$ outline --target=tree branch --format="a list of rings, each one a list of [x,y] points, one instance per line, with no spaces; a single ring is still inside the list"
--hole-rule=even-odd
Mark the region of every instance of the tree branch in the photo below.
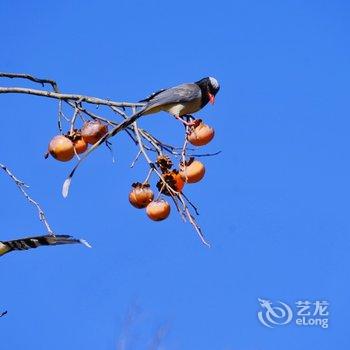
[[[11,93],[20,94],[27,94],[45,97],[59,100],[70,101],[78,101],[85,102],[90,104],[111,106],[118,107],[141,107],[145,105],[144,103],[137,103],[119,102],[111,101],[111,100],[88,96],[75,94],[65,94],[43,90],[39,90],[35,89],[18,87],[0,87],[0,94],[7,94]]]
[[[44,87],[49,84],[53,91],[35,89],[24,87],[0,87],[0,94],[25,94],[58,100],[58,125],[60,133],[63,135],[62,122],[66,121],[69,125],[70,133],[79,128],[75,124],[79,120],[78,115],[84,121],[83,115],[90,118],[99,120],[111,126],[111,130],[85,152],[80,158],[63,184],[62,193],[65,198],[67,196],[73,176],[80,165],[92,152],[103,144],[110,148],[110,144],[109,140],[120,132],[125,131],[139,149],[136,157],[132,164],[133,167],[142,154],[150,167],[145,181],[148,181],[152,174],[155,173],[163,185],[158,196],[163,195],[162,191],[165,190],[169,193],[180,215],[185,221],[188,220],[194,228],[201,240],[205,245],[209,246],[204,236],[200,227],[191,212],[190,208],[198,215],[197,209],[190,200],[184,193],[175,191],[165,180],[161,168],[158,168],[157,163],[150,158],[148,152],[153,152],[159,156],[163,156],[163,152],[167,152],[171,157],[180,158],[184,164],[187,157],[194,156],[211,156],[220,153],[190,154],[194,149],[188,147],[187,135],[188,127],[185,130],[185,135],[183,147],[176,147],[163,142],[146,130],[139,128],[136,122],[142,115],[142,111],[147,104],[143,103],[120,102],[86,95],[61,93],[56,81],[49,79],[41,79],[28,74],[16,73],[0,73],[0,78],[18,79],[22,79],[40,84]],[[6,167],[0,164],[2,168],[16,183],[19,188],[29,201],[37,207],[40,219],[45,225],[49,234],[53,234],[51,229],[39,204],[30,198],[24,189],[27,186],[11,174]],[[118,118],[123,117],[121,123],[99,115],[87,109],[86,104],[91,105],[108,107]],[[63,111],[63,102],[69,106],[72,110],[72,117],[66,117]]]
[[[39,204],[39,203],[32,199],[26,191],[25,188],[26,188],[30,187],[24,183],[24,182],[20,180],[4,165],[0,163],[0,168],[11,178],[22,193],[29,202],[30,203],[35,206],[38,212],[39,218],[40,220],[44,225],[49,235],[54,235],[54,234],[46,218],[46,216],[44,212],[41,208]]]

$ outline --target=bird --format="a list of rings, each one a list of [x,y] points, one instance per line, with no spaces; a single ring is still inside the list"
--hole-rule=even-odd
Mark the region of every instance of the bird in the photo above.
[[[48,234],[48,235],[28,237],[14,240],[6,241],[0,241],[0,257],[12,251],[19,250],[27,250],[33,248],[37,248],[41,246],[51,246],[67,244],[75,244],[79,243],[91,248],[88,242],[82,239],[77,239],[71,236],[67,235],[58,235]]]
[[[220,88],[219,82],[214,77],[206,77],[193,83],[185,83],[171,88],[163,89],[153,93],[145,99],[138,101],[141,102],[145,102],[144,108],[140,111],[139,116],[157,113],[161,111],[164,111],[169,113],[184,124],[191,127],[197,123],[195,121],[189,122],[182,119],[183,116],[190,115],[200,110],[209,103],[214,104],[216,95]]]

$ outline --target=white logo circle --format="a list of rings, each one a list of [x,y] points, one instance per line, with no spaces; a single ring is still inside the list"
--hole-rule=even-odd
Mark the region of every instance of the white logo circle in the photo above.
[[[264,310],[258,312],[258,318],[261,323],[267,327],[272,328],[276,325],[284,325],[290,323],[293,317],[293,313],[289,305],[280,301],[276,303],[280,306],[273,306],[272,302],[268,300],[258,298],[260,305]]]

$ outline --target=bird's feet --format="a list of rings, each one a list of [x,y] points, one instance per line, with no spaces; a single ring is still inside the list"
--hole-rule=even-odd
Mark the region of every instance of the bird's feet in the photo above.
[[[201,124],[202,120],[200,119],[195,119],[191,121],[186,123],[185,125],[191,127],[195,128],[199,125]]]
[[[186,116],[179,117],[175,116],[175,118],[182,122],[184,125],[185,126],[190,127],[194,127],[194,128],[198,126],[202,121],[201,119],[196,119],[190,115],[184,115]],[[186,120],[184,119],[182,118],[186,118]]]

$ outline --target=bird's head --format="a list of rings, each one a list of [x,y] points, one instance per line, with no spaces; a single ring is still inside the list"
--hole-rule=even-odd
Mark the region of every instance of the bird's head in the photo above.
[[[206,77],[196,82],[197,85],[201,88],[202,92],[203,92],[207,94],[208,102],[212,104],[214,104],[215,100],[215,97],[218,92],[220,88],[219,82],[214,78],[212,77]]]

